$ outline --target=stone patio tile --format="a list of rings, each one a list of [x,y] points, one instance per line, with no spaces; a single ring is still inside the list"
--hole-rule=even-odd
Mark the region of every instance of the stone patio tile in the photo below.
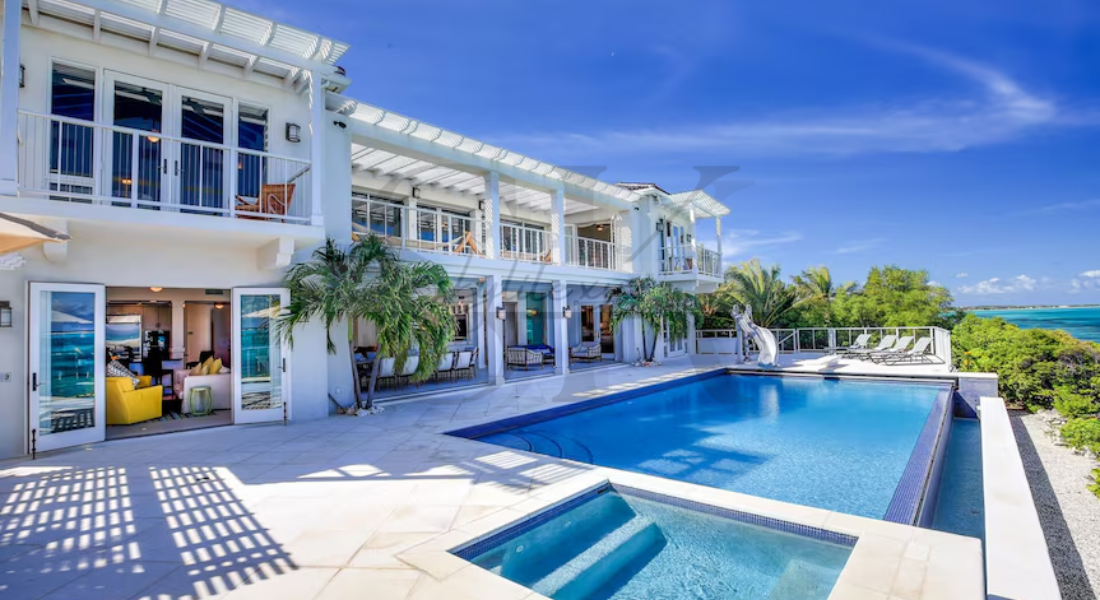
[[[458,506],[433,506],[405,505],[400,507],[383,523],[379,526],[379,530],[390,532],[439,532],[446,531],[451,525],[458,511]]]
[[[367,598],[371,600],[406,600],[419,578],[427,576],[414,571],[354,569],[345,569],[337,573],[315,600],[363,600]]]
[[[334,568],[300,568],[275,577],[259,580],[250,580],[248,585],[242,586],[237,588],[225,596],[225,600],[306,600],[311,599],[318,595],[334,577],[338,570]]]
[[[287,552],[294,564],[300,567],[341,567],[346,565],[365,543],[370,536],[371,531],[343,530],[323,530],[309,529],[283,545],[283,550]]]
[[[178,568],[178,564],[141,561],[108,566],[89,570],[86,574],[45,596],[42,600],[116,600],[120,598],[128,598],[153,584]]]

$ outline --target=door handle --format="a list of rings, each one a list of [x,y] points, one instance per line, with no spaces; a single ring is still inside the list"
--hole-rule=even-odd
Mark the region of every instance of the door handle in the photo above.
[[[167,175],[168,173],[168,160],[164,158],[163,163],[163,174]]]
[[[281,369],[284,374],[286,371],[286,359],[284,358],[282,358],[281,363]]]
[[[32,388],[32,392],[38,391],[37,390],[39,386],[37,373],[32,373],[32,380],[31,382]]]
[[[175,176],[179,176],[180,174],[180,170],[179,161],[177,160],[172,162],[174,162],[174,172]]]

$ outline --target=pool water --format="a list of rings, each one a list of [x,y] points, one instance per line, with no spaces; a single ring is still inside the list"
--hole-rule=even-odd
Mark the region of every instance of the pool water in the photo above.
[[[482,441],[598,465],[655,475],[805,505],[874,518],[884,517],[937,396],[947,388],[943,385],[789,377],[724,375],[476,438]]]
[[[980,422],[975,419],[954,418],[952,427],[951,436],[947,446],[940,486],[932,527],[937,530],[984,539],[984,500]]]
[[[631,495],[610,491],[586,501],[518,535],[509,537],[468,559],[480,566],[556,600],[678,600],[692,598],[714,600],[826,600],[851,552],[851,547],[763,527]]]

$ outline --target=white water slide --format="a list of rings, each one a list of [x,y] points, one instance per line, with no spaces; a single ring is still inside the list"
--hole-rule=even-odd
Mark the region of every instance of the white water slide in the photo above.
[[[751,306],[746,306],[743,313],[735,307],[731,313],[742,333],[750,337],[754,342],[759,350],[757,361],[758,366],[777,366],[776,360],[778,352],[776,339],[773,333],[766,328],[758,326],[753,322]]]

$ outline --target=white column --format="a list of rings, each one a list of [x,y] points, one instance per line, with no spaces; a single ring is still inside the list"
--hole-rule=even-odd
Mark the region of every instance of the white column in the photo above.
[[[486,324],[487,341],[485,350],[488,377],[490,385],[500,385],[504,383],[503,338],[504,321],[497,319],[497,309],[503,306],[502,287],[503,281],[501,275],[489,275],[486,279],[486,294],[487,300],[483,316]]]
[[[20,63],[20,42],[22,1],[7,0],[4,4],[4,16],[2,58],[0,81],[0,193],[15,194],[18,187],[17,180],[18,144],[17,140]]]
[[[688,322],[686,346],[687,354],[692,355],[697,354],[696,325],[694,315],[688,313]]]
[[[724,276],[724,270],[722,267],[723,254],[722,241],[722,225],[721,216],[715,216],[716,232],[717,270],[719,276]]]
[[[409,209],[406,213],[407,214],[404,236],[407,240],[414,240],[418,239],[419,219],[419,215],[417,210],[418,202],[416,198],[410,196],[407,201],[407,205]],[[406,246],[408,246],[408,241],[406,241]]]
[[[171,304],[172,318],[171,324],[172,336],[170,354],[171,359],[186,359],[185,351],[186,345],[185,314],[185,302],[181,300],[173,300]]]
[[[553,264],[564,264],[567,254],[566,249],[564,198],[564,191],[560,189],[550,191],[552,201],[552,205],[550,213],[551,219],[551,241],[552,245],[551,252],[551,259]]]
[[[490,171],[485,177],[485,206],[483,212],[484,223],[487,228],[485,256],[491,259],[498,258],[500,251],[500,242],[501,238],[500,223],[499,173]]]
[[[555,374],[569,374],[569,322],[564,315],[564,311],[568,304],[567,283],[563,280],[558,280],[553,283],[549,322],[553,330],[553,342],[555,349]],[[579,315],[574,315],[573,318],[579,318]]]
[[[486,307],[487,305],[484,295],[485,289],[483,285],[479,285],[475,288],[474,297],[470,309],[473,313],[473,317],[475,321],[476,346],[480,348],[478,363],[479,368],[487,368],[487,363],[486,359],[487,353],[487,348],[485,347],[487,320],[492,317]]]
[[[312,203],[311,212],[311,224],[315,226],[324,226],[323,206],[324,184],[323,170],[324,160],[324,146],[325,94],[319,73],[315,70],[310,72],[311,130],[310,142],[311,146],[311,170],[310,175]],[[350,189],[346,192],[350,195]]]
[[[598,343],[602,343],[601,316],[601,305],[596,303],[593,307],[593,332],[594,342]],[[601,351],[602,353],[602,346]]]

